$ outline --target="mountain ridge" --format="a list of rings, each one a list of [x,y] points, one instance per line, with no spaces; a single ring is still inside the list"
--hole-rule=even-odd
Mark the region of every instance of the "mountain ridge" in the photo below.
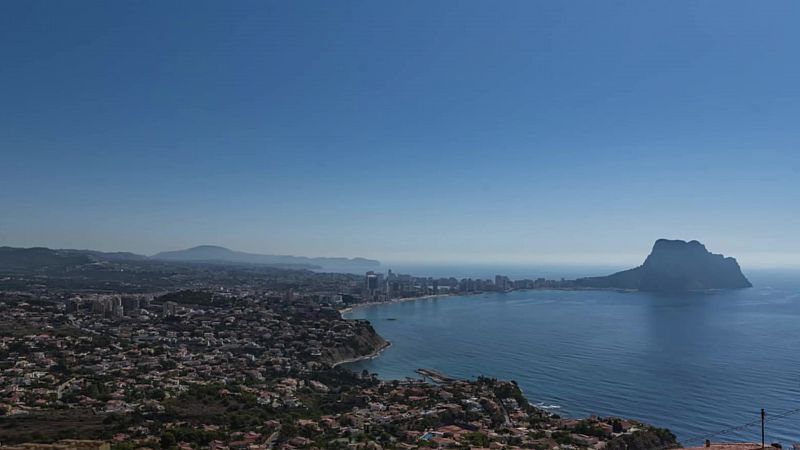
[[[162,252],[152,256],[147,256],[129,252],[106,252],[82,249],[52,249],[45,247],[33,247],[27,248],[0,246],[0,270],[33,270],[45,268],[72,267],[95,263],[111,262],[190,263],[201,263],[231,265],[253,265],[294,270],[353,270],[370,269],[381,266],[379,261],[362,258],[344,258],[302,257],[286,255],[263,255],[236,251],[218,246],[204,245],[185,250]],[[188,250],[196,251],[187,255]]]
[[[193,262],[220,262],[244,264],[285,265],[306,265],[312,268],[327,269],[362,268],[372,268],[381,266],[379,261],[358,257],[351,258],[339,257],[311,257],[288,255],[275,255],[244,252],[232,250],[225,247],[213,245],[200,245],[188,249],[163,252],[152,255],[150,259],[172,261]]]

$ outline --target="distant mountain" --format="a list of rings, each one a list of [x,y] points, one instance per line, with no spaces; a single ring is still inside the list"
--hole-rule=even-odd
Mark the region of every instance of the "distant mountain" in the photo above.
[[[695,240],[691,241],[659,239],[655,243],[650,254],[641,266],[604,277],[595,277],[576,280],[576,284],[585,287],[631,289],[655,292],[665,292],[745,288],[753,286],[742,273],[737,261],[731,257],[710,253],[703,244]]]
[[[145,263],[197,263],[220,264],[241,264],[267,266],[278,269],[297,270],[312,270],[319,269],[333,271],[359,271],[372,269],[381,266],[378,261],[361,258],[316,258],[276,255],[264,255],[234,251],[223,247],[204,245],[185,250],[160,253],[151,257],[128,252],[105,252],[90,250],[62,249],[52,249],[41,247],[26,248],[0,247],[0,270],[17,271],[61,270],[65,268],[97,263],[124,263],[128,262]]]
[[[381,266],[379,261],[362,258],[339,258],[317,257],[307,257],[284,255],[267,255],[243,252],[231,250],[224,247],[208,245],[203,245],[184,250],[163,252],[153,255],[152,259],[171,261],[194,262],[205,262],[270,265],[275,266],[304,266],[308,268],[332,270],[339,270],[373,268]]]

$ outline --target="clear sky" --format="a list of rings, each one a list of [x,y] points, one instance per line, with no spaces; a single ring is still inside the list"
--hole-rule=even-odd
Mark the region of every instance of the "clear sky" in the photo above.
[[[145,254],[203,244],[217,244],[244,251],[319,256],[362,256],[394,261],[627,263],[641,261],[657,237],[696,239],[749,265],[800,265],[800,1],[429,1],[224,1],[20,1],[0,2],[0,245],[136,251]]]

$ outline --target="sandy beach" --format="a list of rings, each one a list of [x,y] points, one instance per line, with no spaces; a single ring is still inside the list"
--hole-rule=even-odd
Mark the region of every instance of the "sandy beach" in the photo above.
[[[346,313],[358,308],[380,305],[384,305],[391,304],[413,301],[447,297],[453,296],[453,294],[434,294],[430,295],[416,297],[411,297],[389,300],[391,301],[379,302],[370,302],[355,304],[346,308],[339,310],[340,314],[344,315]]]

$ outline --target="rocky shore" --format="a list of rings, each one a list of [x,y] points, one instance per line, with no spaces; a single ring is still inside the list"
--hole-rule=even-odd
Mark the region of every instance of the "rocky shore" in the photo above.
[[[355,330],[351,336],[344,342],[335,346],[324,348],[321,360],[333,366],[375,357],[391,344],[377,333],[368,321],[358,320],[356,324]]]

